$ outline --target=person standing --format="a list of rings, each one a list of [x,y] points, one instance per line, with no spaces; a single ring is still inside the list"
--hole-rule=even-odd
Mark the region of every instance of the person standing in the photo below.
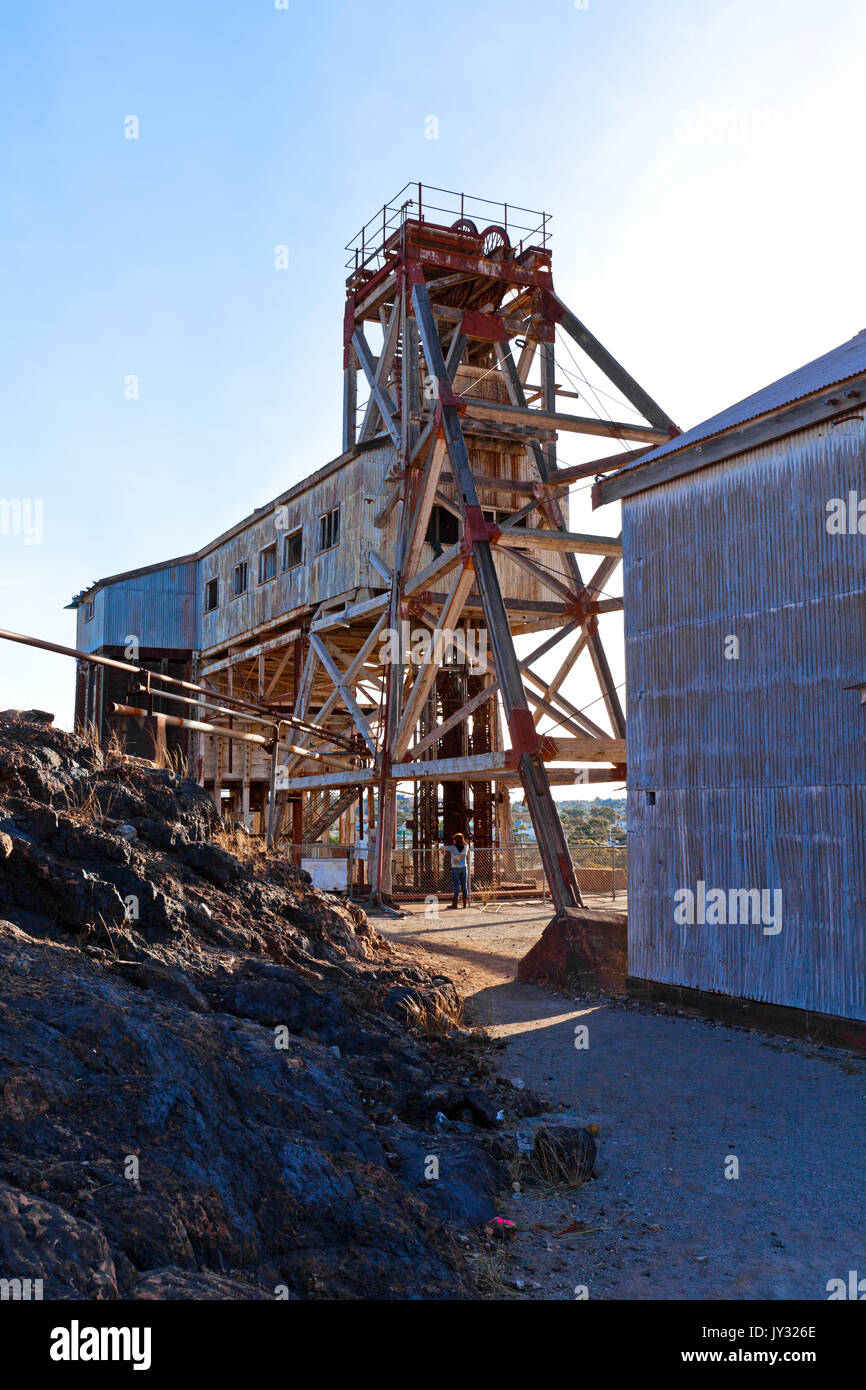
[[[458,906],[458,896],[462,893],[463,908],[468,907],[469,897],[469,846],[464,836],[460,832],[456,832],[453,837],[449,852],[453,890],[453,900],[448,910],[456,910]]]

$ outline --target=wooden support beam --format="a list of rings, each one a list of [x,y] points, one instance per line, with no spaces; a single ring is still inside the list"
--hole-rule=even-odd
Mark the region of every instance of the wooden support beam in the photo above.
[[[403,596],[408,598],[415,594],[426,590],[433,579],[443,577],[462,564],[463,557],[460,544],[456,543],[445,551],[404,585]]]
[[[554,481],[569,484],[587,477],[593,477],[602,472],[614,471],[642,457],[653,449],[655,445],[649,445],[633,450],[627,450],[585,463],[559,468],[553,476]]]
[[[419,561],[431,514],[435,495],[446,454],[445,439],[438,435],[434,440],[424,467],[416,496],[412,498],[410,514],[406,521],[407,529],[405,574],[411,574]]]
[[[379,409],[384,424],[395,445],[399,448],[401,443],[401,431],[397,417],[397,407],[383,385],[377,379],[377,365],[360,325],[356,325],[353,337],[353,344],[360,364],[367,379],[371,395]]]
[[[289,644],[302,635],[302,629],[294,628],[280,636],[257,644],[251,647],[230,652],[226,657],[202,667],[201,674],[204,678],[212,676],[248,660],[256,660],[259,656],[282,649],[285,644]]]
[[[549,699],[530,690],[526,692],[528,697],[536,706],[541,704],[545,712],[557,723],[571,729],[573,733],[579,736],[588,733],[595,738],[608,738],[609,734],[558,692]],[[533,671],[525,671],[525,677],[529,683],[546,692],[546,684]]]
[[[321,637],[315,633],[310,635],[310,646],[316,653],[335,687],[339,691],[344,704],[349,711],[370,752],[375,756],[377,749],[367,720],[357,703],[346,679],[346,674],[340,670],[332,654]]]
[[[526,407],[520,407],[464,396],[460,400],[461,409],[466,418],[527,426],[543,431],[552,430],[606,437],[612,437],[652,444],[667,442],[670,437],[669,431],[626,422],[607,421],[596,417],[584,417]]]
[[[372,567],[385,582],[390,585],[392,577],[392,572],[387,564],[378,553],[371,550],[368,554],[368,559]]]
[[[582,625],[580,619],[574,619],[559,629],[528,656],[520,661],[521,670],[528,670],[535,661],[539,659],[576,629]]]
[[[626,741],[622,739],[583,737],[561,737],[557,734],[551,734],[551,738],[557,747],[553,756],[556,761],[609,762],[618,766],[626,763]]]
[[[511,528],[503,526],[495,542],[500,546],[511,548],[553,550],[584,554],[617,556],[621,557],[622,547],[621,538],[600,536],[551,529]]]
[[[555,575],[537,565],[522,549],[513,549],[506,546],[502,550],[513,563],[527,572],[551,592],[555,593],[564,599],[567,604],[573,606],[577,601],[577,594]]]
[[[294,653],[294,643],[288,646],[282,655],[275,671],[268,682],[263,695],[263,699],[266,700],[272,695],[289,661]]]
[[[357,398],[357,359],[352,347],[347,347],[347,354],[349,359],[344,371],[343,416],[342,447],[344,453],[354,448],[356,441]]]
[[[399,303],[394,306],[390,318],[383,328],[383,348],[375,367],[375,382],[378,389],[387,394],[387,382],[393,367],[400,327],[400,308]],[[359,435],[359,442],[365,442],[374,436],[381,414],[378,408],[377,392],[373,391],[371,383],[371,391]]]
[[[336,628],[345,627],[356,619],[374,614],[388,605],[388,594],[379,594],[370,599],[355,604],[313,620],[310,629],[310,633],[321,633]]]
[[[453,729],[470,717],[480,706],[490,701],[495,695],[498,689],[496,681],[492,679],[485,688],[469,700],[447,719],[433,729],[408,750],[407,755],[410,759],[416,759],[424,751],[445,736]]]
[[[429,658],[420,668],[411,691],[405,703],[393,746],[392,757],[399,759],[404,755],[411,741],[425,701],[439,669],[439,662]],[[452,633],[462,611],[465,599],[474,581],[473,566],[466,564],[456,577],[433,634],[433,644],[443,633]]]

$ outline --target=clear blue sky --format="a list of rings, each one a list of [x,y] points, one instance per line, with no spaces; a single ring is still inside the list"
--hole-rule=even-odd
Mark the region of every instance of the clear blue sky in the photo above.
[[[32,0],[3,10],[0,254],[2,439],[0,497],[43,500],[43,543],[0,534],[0,625],[72,643],[75,619],[62,606],[92,579],[195,548],[339,451],[344,243],[386,198],[410,178],[550,210],[555,215],[554,268],[560,294],[684,427],[853,335],[866,325],[862,283],[865,6],[857,0],[589,0],[442,0],[439,4],[335,0],[186,0],[64,5]],[[73,671],[68,661],[5,646],[0,651],[0,708],[38,704],[71,718]],[[618,527],[613,507],[588,523],[604,531]],[[274,247],[289,246],[289,270],[275,269]],[[140,399],[124,399],[124,379],[138,376]],[[139,140],[123,137],[129,115],[139,118]],[[439,138],[424,138],[431,114],[439,120]]]

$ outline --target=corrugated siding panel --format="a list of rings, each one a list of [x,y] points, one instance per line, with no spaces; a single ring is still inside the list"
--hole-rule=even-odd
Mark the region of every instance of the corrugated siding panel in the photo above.
[[[863,835],[866,788],[866,713],[850,685],[866,678],[866,535],[827,533],[827,501],[853,492],[866,499],[866,425],[852,420],[838,428],[819,427],[623,502],[627,673],[630,843],[629,966],[635,976],[865,1019],[866,1008],[866,870]],[[679,926],[674,923],[675,892],[702,880],[710,887],[782,889],[783,927],[779,937],[765,936],[759,926]],[[725,660],[725,638],[739,638],[739,660]]]
[[[94,597],[94,618],[85,623],[83,605],[78,611],[78,648],[91,652],[106,646],[125,646],[129,636],[136,636],[141,646],[189,650],[198,646],[195,563],[171,566],[110,584],[99,590]]]

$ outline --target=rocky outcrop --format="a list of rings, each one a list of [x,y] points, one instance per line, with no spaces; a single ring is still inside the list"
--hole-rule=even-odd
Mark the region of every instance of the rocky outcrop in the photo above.
[[[457,1236],[489,1220],[508,1177],[503,1160],[511,1155],[497,1117],[510,1103],[481,1042],[457,1025],[458,1003],[451,982],[399,960],[358,908],[319,892],[285,859],[229,851],[211,800],[195,783],[130,759],[108,759],[91,743],[53,728],[49,716],[32,712],[0,717],[0,1277],[43,1279],[43,1298],[385,1298],[474,1296]]]

